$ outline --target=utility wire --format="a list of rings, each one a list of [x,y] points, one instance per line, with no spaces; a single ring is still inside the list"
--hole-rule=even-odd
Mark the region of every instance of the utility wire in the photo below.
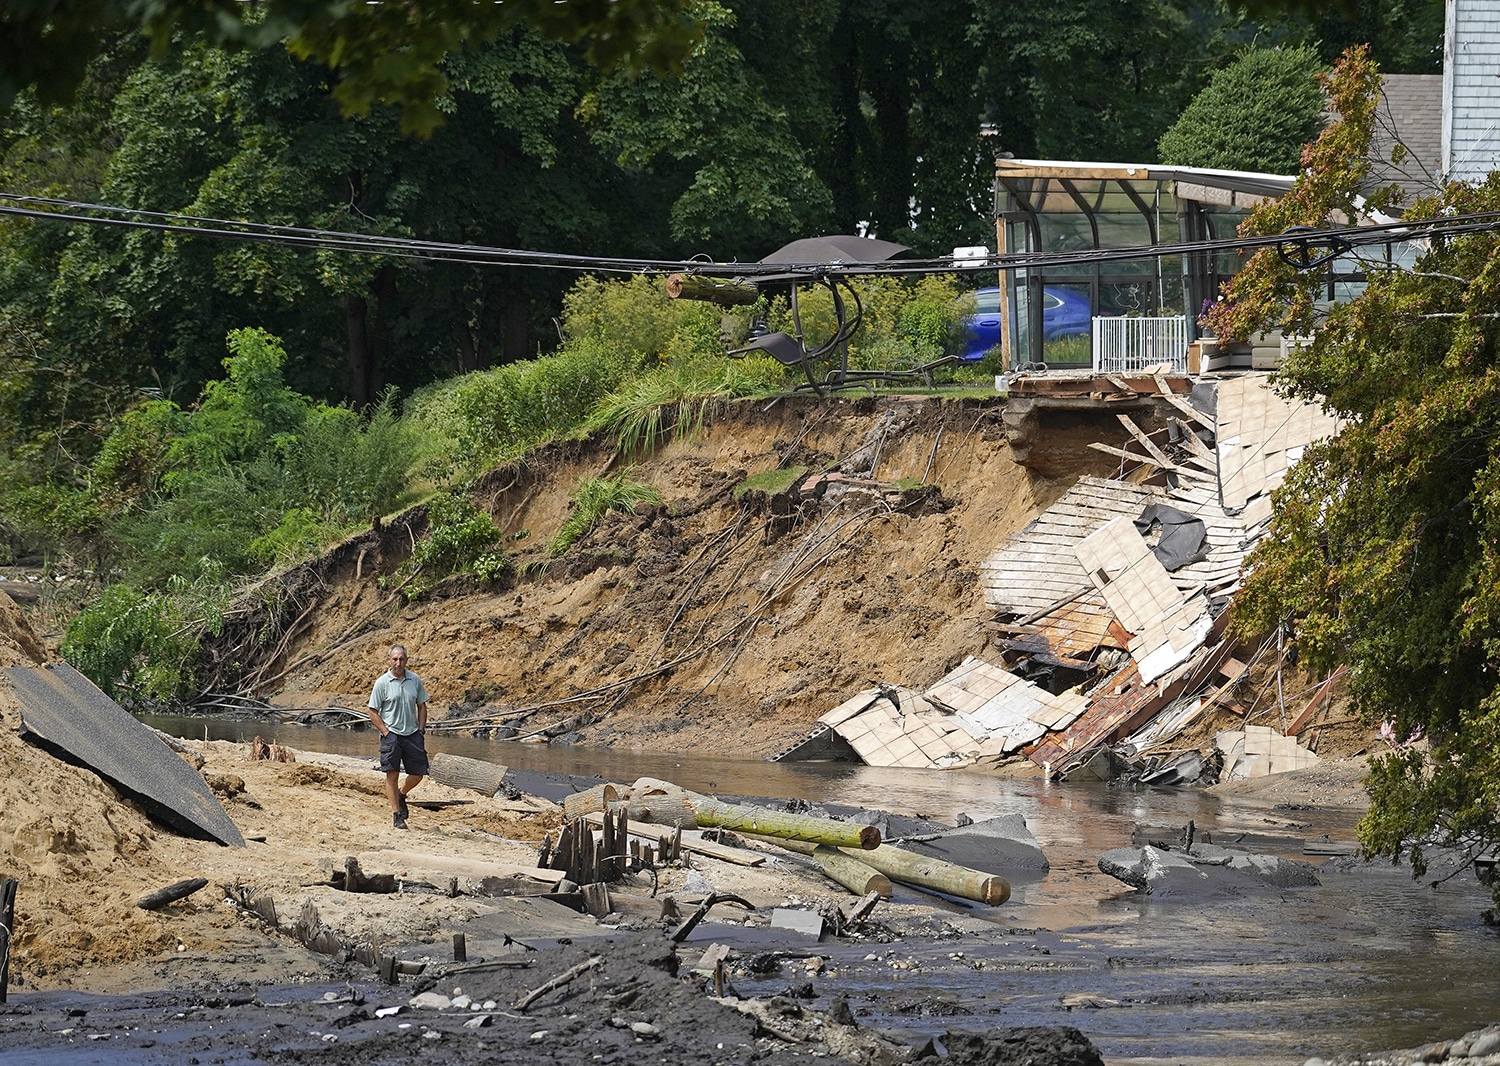
[[[467,264],[615,273],[678,272],[720,277],[784,279],[787,275],[838,276],[992,272],[998,270],[1074,265],[1275,247],[1315,256],[1320,261],[1367,245],[1447,237],[1500,229],[1500,212],[1477,213],[1346,228],[1300,228],[1286,233],[1171,244],[1066,251],[870,262],[813,261],[793,263],[719,263],[701,259],[667,260],[582,255],[503,248],[149,211],[77,201],[0,192],[0,216],[130,229],[280,245],[303,250],[332,251]]]

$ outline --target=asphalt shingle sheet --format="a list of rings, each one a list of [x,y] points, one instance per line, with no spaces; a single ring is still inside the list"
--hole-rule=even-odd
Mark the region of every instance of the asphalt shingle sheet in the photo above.
[[[151,814],[179,831],[242,847],[246,842],[203,778],[152,731],[66,663],[37,668],[13,665],[4,671],[22,705],[22,727],[110,781],[141,798]]]

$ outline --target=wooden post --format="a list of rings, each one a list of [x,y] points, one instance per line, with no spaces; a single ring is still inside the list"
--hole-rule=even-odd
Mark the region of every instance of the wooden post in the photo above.
[[[889,878],[864,862],[828,845],[818,845],[813,852],[813,858],[827,876],[860,897],[874,892],[880,899],[889,899],[893,890]]]
[[[0,879],[0,1003],[6,1002],[8,983],[8,969],[10,948],[13,937],[14,923],[14,904],[19,882],[13,878]]]
[[[174,883],[141,896],[137,902],[137,907],[148,910],[155,910],[190,895],[208,885],[207,878],[194,878]]]
[[[708,797],[698,801],[695,812],[697,824],[701,827],[719,827],[773,837],[868,850],[880,847],[880,833],[876,827],[750,806],[729,805]]]
[[[452,938],[453,958],[454,962],[463,962],[467,961],[466,943],[466,935],[463,933],[455,933]]]
[[[847,855],[887,876],[891,881],[934,890],[994,906],[1005,903],[1010,898],[1010,886],[1007,879],[888,845],[883,844],[872,850],[841,849]],[[807,842],[766,838],[769,842],[804,855],[814,855],[818,849]]]

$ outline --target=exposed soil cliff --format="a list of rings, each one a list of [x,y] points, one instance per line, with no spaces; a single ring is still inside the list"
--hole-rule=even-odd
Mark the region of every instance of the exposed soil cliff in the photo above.
[[[421,531],[421,514],[405,517],[335,553],[282,609],[283,617],[305,616],[260,676],[275,679],[264,689],[288,706],[361,705],[392,641],[405,643],[434,700],[435,718],[486,716],[526,733],[575,734],[585,742],[667,750],[717,747],[768,755],[805,733],[819,715],[876,680],[925,687],[988,642],[978,563],[1060,495],[1079,473],[1107,474],[1115,460],[1085,447],[1088,440],[1118,441],[1112,415],[1052,423],[1046,443],[1049,477],[1016,465],[1008,454],[998,401],[787,399],[725,405],[696,433],[637,460],[630,475],[657,488],[664,501],[633,516],[616,512],[566,554],[548,562],[547,548],[568,512],[569,496],[584,478],[623,467],[608,445],[558,445],[485,479],[479,490],[524,576],[493,589],[457,579],[415,604],[391,596],[392,576]],[[737,491],[748,476],[791,467],[808,469],[785,492]]]

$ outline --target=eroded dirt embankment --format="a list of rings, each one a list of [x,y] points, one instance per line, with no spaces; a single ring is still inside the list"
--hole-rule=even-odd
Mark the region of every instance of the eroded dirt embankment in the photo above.
[[[576,732],[583,741],[664,750],[713,749],[767,755],[806,733],[817,717],[875,680],[923,687],[987,644],[979,562],[1085,473],[1106,474],[1114,460],[1086,447],[1088,439],[1115,440],[1112,415],[1054,428],[1048,477],[1017,466],[1008,454],[997,401],[791,399],[725,405],[697,432],[631,464],[630,477],[656,487],[664,502],[635,516],[615,512],[563,557],[547,562],[546,549],[568,512],[569,496],[584,478],[625,468],[607,445],[559,445],[485,479],[479,491],[521,570],[547,565],[497,589],[456,581],[417,603],[389,602],[391,577],[415,537],[394,523],[357,550],[352,543],[306,595],[310,608],[268,676],[296,666],[270,687],[287,706],[361,705],[392,641],[405,643],[434,700],[435,717],[495,714],[571,699],[513,722],[522,731]],[[809,471],[790,492],[735,494],[747,476],[796,466]]]

